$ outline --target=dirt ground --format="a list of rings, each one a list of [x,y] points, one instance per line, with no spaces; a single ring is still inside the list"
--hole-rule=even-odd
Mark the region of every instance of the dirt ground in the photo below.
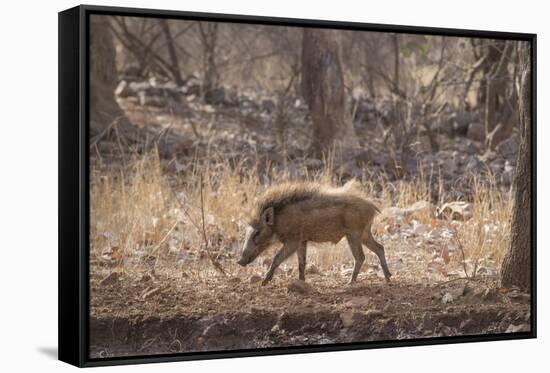
[[[198,123],[210,123],[200,136],[193,134],[193,120],[183,121],[163,110],[138,106],[123,100],[121,105],[138,127],[159,128],[159,139],[175,135],[176,157],[162,160],[159,174],[168,181],[171,194],[187,196],[189,212],[184,217],[173,197],[167,201],[155,198],[165,192],[156,179],[149,183],[147,172],[132,179],[121,190],[105,188],[131,167],[119,141],[102,141],[91,150],[94,168],[92,192],[97,194],[92,210],[96,217],[90,262],[90,358],[324,344],[465,335],[526,332],[531,328],[530,296],[515,289],[503,289],[498,286],[499,264],[509,238],[509,201],[492,192],[508,188],[509,180],[494,178],[495,188],[475,197],[472,181],[466,175],[482,178],[486,169],[494,170],[494,175],[504,175],[505,159],[483,160],[478,154],[477,145],[471,141],[442,138],[442,151],[422,157],[428,168],[438,167],[438,182],[423,195],[396,178],[390,157],[380,142],[369,144],[368,166],[359,162],[339,176],[367,182],[370,175],[387,175],[373,184],[396,192],[378,194],[376,200],[383,211],[375,225],[375,237],[385,246],[390,270],[394,275],[390,284],[385,282],[378,261],[372,253],[368,254],[357,284],[347,285],[353,263],[346,244],[308,249],[308,271],[305,284],[298,281],[296,257],[292,257],[280,267],[271,283],[264,287],[259,284],[274,253],[269,251],[246,269],[236,265],[243,233],[240,199],[235,197],[247,191],[252,198],[256,192],[240,189],[246,187],[226,177],[206,201],[206,230],[210,247],[227,275],[215,271],[206,257],[201,233],[192,222],[191,215],[200,223],[200,205],[196,185],[188,181],[212,149],[222,159],[243,158],[250,153],[257,164],[269,164],[272,170],[286,169],[300,177],[300,165],[315,166],[319,164],[301,154],[309,136],[297,130],[304,127],[301,122],[289,128],[288,151],[294,162],[288,163],[279,156],[270,122],[239,109],[237,119],[229,109],[213,112],[212,108],[192,102],[187,115]],[[434,218],[433,205],[422,200],[436,201],[467,201],[473,212],[463,211],[457,219]],[[112,206],[133,190],[136,194],[125,204]],[[260,173],[257,182],[267,182],[269,174]],[[126,252],[123,264],[114,249]],[[380,134],[368,132],[367,138],[380,139]],[[304,121],[305,114],[298,111],[294,117]],[[256,152],[256,144],[262,144],[266,151]],[[139,185],[131,189],[133,179]],[[243,169],[253,167],[244,162]]]
[[[92,274],[91,283],[92,291],[90,325],[91,330],[91,358],[117,356],[289,346],[365,341],[375,341],[444,336],[521,332],[530,331],[530,295],[513,290],[498,289],[494,281],[488,278],[471,280],[461,279],[437,284],[424,282],[414,283],[397,276],[389,285],[381,278],[379,273],[361,274],[358,283],[349,286],[347,273],[321,273],[313,266],[309,266],[305,284],[297,280],[291,264],[287,270],[281,270],[272,283],[262,288],[258,276],[245,269],[237,276],[210,273],[201,279],[185,275],[147,274],[134,278],[123,275],[112,275],[102,278],[97,274]]]

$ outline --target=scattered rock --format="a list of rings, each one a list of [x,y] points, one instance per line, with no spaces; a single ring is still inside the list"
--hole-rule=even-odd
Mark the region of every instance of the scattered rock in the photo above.
[[[473,204],[468,202],[456,201],[443,204],[437,213],[437,218],[449,220],[448,219],[465,221],[470,219],[473,215]]]
[[[312,286],[305,282],[306,281],[298,280],[293,280],[288,284],[287,289],[290,293],[291,292],[302,294],[310,294],[315,292],[315,291]]]
[[[403,209],[406,216],[412,216],[417,217],[423,214],[427,214],[432,217],[435,210],[435,206],[429,202],[427,201],[418,201],[413,204],[407,208]]]
[[[419,218],[426,214],[430,217],[434,215],[435,210],[435,206],[429,202],[425,201],[418,201],[406,208],[402,208],[393,206],[383,209],[381,213],[383,219],[392,218],[395,223],[399,223],[405,218]]]
[[[102,286],[113,285],[117,283],[120,279],[120,274],[117,272],[113,272],[111,273],[100,281],[100,285]]]
[[[448,292],[444,294],[441,300],[443,304],[452,303],[454,300],[453,295],[449,292]]]

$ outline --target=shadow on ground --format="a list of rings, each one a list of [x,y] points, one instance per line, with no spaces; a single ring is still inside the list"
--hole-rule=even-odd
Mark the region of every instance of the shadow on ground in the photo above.
[[[52,359],[58,360],[58,350],[57,346],[49,346],[47,347],[38,347],[37,350],[44,355]]]

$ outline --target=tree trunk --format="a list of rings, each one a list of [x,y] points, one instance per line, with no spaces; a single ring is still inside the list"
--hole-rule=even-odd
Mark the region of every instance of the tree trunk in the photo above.
[[[167,19],[159,19],[158,21],[164,35],[169,56],[171,64],[170,67],[171,73],[174,78],[176,84],[180,86],[184,85],[184,80],[181,75],[178,57],[175,49],[175,45],[170,29]]]
[[[393,87],[395,92],[399,92],[400,91],[399,86],[400,85],[399,80],[399,59],[400,55],[399,38],[398,34],[394,34],[393,33],[392,38],[394,53],[394,66],[393,83]]]
[[[217,86],[220,77],[217,69],[216,60],[216,51],[218,35],[218,23],[212,22],[199,22],[198,25],[201,38],[203,53],[203,87],[202,85],[203,94],[213,89]]]
[[[506,92],[506,82],[509,77],[508,68],[508,61],[510,58],[511,42],[499,40],[488,40],[486,43],[486,52],[485,66],[483,67],[484,75],[484,81],[480,86],[480,93],[478,97],[484,105],[484,114],[486,145],[487,149],[494,149],[501,142],[510,135],[512,129],[509,121],[506,122],[501,119],[499,124],[499,113],[502,113],[504,107]]]
[[[514,286],[524,289],[529,289],[531,280],[531,176],[530,172],[531,160],[531,123],[530,100],[531,96],[530,75],[530,51],[529,46],[525,41],[519,49],[521,70],[519,86],[519,112],[521,131],[521,140],[518,155],[516,174],[514,181],[514,202],[511,225],[511,241],[509,249],[503,260],[501,270],[501,285],[508,288]]]
[[[321,157],[331,151],[335,151],[339,157],[349,155],[357,145],[357,141],[351,119],[346,109],[343,73],[338,44],[336,37],[336,31],[305,28],[303,34],[302,63],[302,93],[309,108],[313,124],[313,139],[312,148],[314,156]]]
[[[108,17],[102,16],[92,16],[90,20],[90,136],[93,137],[102,133],[112,125],[121,123],[128,124],[127,118],[115,99],[114,92],[118,83],[116,67],[116,53],[109,27],[109,21]]]

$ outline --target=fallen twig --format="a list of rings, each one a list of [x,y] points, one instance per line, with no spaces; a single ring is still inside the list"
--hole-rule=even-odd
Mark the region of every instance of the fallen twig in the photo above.
[[[203,179],[201,173],[200,178],[200,188],[201,206],[202,228],[202,233],[204,241],[205,250],[209,259],[215,268],[225,276],[227,275],[219,262],[212,255],[209,249],[208,244],[208,240],[206,235],[205,222],[204,204],[203,189]]]
[[[165,235],[154,248],[151,252],[151,254],[155,253],[166,240],[172,232],[176,227],[178,223],[178,221],[176,221],[171,227]]]

